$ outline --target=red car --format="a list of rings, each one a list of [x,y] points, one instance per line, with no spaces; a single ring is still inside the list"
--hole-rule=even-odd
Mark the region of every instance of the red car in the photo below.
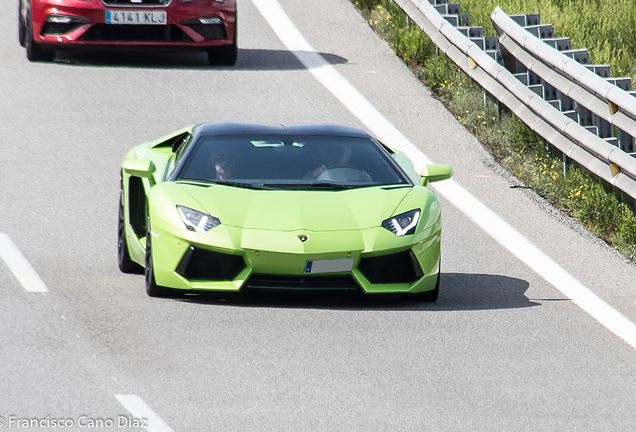
[[[19,42],[25,48],[29,61],[47,61],[53,58],[55,50],[71,49],[144,50],[192,50],[207,51],[209,62],[216,65],[235,65],[238,56],[236,17],[236,0],[20,0],[19,11]]]

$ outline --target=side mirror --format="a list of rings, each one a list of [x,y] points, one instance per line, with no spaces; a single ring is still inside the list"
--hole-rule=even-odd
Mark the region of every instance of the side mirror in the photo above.
[[[129,159],[124,162],[122,168],[129,174],[137,177],[149,179],[151,186],[153,186],[156,184],[155,180],[154,175],[156,168],[155,164],[150,160],[138,159]]]
[[[448,165],[437,164],[433,165],[425,165],[419,174],[422,178],[422,186],[427,186],[431,182],[435,182],[450,179],[453,174],[453,169]]]

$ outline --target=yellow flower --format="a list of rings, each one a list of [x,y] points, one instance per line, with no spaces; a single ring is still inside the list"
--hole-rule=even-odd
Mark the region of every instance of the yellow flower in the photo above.
[[[485,121],[481,123],[483,124],[481,125],[484,125],[488,122]]]
[[[466,113],[467,115],[469,112],[469,110],[467,110]]]
[[[456,91],[456,95],[459,95],[461,93],[457,92]]]
[[[458,118],[459,121],[461,118],[461,116],[456,117]]]
[[[482,116],[477,116],[478,119],[482,118],[480,117]]]
[[[497,117],[492,117],[493,122],[496,118]]]
[[[391,15],[389,15],[387,14],[386,18],[389,19],[391,19]]]

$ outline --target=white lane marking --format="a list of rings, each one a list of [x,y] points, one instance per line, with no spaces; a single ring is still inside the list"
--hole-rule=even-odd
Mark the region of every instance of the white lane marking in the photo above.
[[[144,427],[151,432],[174,432],[143,400],[142,398],[136,395],[114,395],[118,400],[136,419],[147,420]]]
[[[632,348],[636,349],[636,325],[592,292],[506,222],[452,179],[434,185],[437,191],[495,240],[600,323],[629,344]],[[375,135],[383,142],[406,153],[413,162],[418,171],[431,161],[396,128],[354,87],[331,66],[308,42],[294,25],[276,0],[251,0],[286,47],[294,54],[315,78],[325,87],[355,116]]]
[[[0,256],[12,272],[18,281],[26,291],[33,292],[48,292],[47,287],[39,276],[7,234],[0,233]]]
[[[636,324],[617,311],[590,290],[516,230],[498,215],[454,181],[436,183],[436,190],[495,240],[539,275],[596,320],[631,346],[636,350]]]

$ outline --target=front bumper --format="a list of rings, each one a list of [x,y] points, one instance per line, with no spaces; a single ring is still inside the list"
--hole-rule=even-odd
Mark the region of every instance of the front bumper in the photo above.
[[[439,221],[418,234],[399,237],[381,227],[352,231],[311,232],[306,230],[288,231],[270,231],[246,229],[219,225],[203,235],[176,227],[156,217],[152,222],[152,252],[156,283],[162,286],[184,290],[239,291],[245,288],[278,289],[355,289],[367,293],[412,293],[429,291],[435,288],[439,271],[441,226]],[[352,270],[329,273],[306,274],[307,261],[352,259]],[[299,240],[299,235],[309,235],[306,243]]]
[[[34,41],[44,47],[55,49],[99,49],[144,49],[205,50],[215,46],[233,44],[236,22],[236,0],[225,0],[221,2],[210,0],[183,2],[179,0],[172,0],[168,5],[150,7],[136,3],[117,5],[111,3],[107,6],[100,0],[32,0]],[[106,11],[117,12],[135,11],[144,12],[166,12],[166,25],[135,24],[107,24]],[[206,23],[201,22],[200,18],[206,18]],[[62,22],[66,16],[70,22]]]

